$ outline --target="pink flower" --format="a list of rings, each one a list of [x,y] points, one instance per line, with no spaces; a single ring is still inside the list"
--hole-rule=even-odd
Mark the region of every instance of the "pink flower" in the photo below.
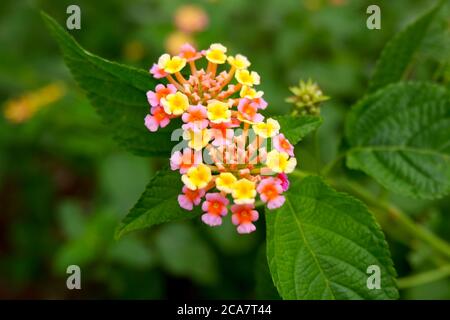
[[[256,230],[255,224],[251,223],[257,221],[259,217],[258,212],[254,208],[254,204],[245,204],[243,205],[235,205],[231,206],[231,210],[233,214],[232,219],[233,224],[238,226],[237,229],[238,233],[243,234],[247,234],[252,232]]]
[[[153,64],[152,69],[151,67],[150,72],[156,80],[157,79],[158,79],[166,77],[169,74],[164,71],[164,70],[159,68],[158,64]]]
[[[177,151],[173,153],[170,159],[170,165],[172,170],[179,170],[181,174],[185,174],[192,166],[202,163],[202,156],[201,151],[194,152],[191,148],[186,148],[182,150],[184,152]]]
[[[283,191],[280,179],[271,177],[267,177],[260,182],[257,187],[257,191],[260,195],[261,200],[265,203],[267,203],[267,207],[270,209],[275,209],[280,207],[284,204],[285,200],[284,196],[280,195]]]
[[[186,59],[188,62],[197,60],[198,59],[202,57],[202,53],[201,52],[197,52],[195,48],[190,44],[188,43],[186,43],[181,46],[179,56]]]
[[[153,115],[147,115],[145,118],[145,126],[152,132],[153,132],[157,131],[159,127],[163,128],[167,126],[169,124],[170,120],[169,115],[165,113],[164,108],[159,106],[157,107],[152,107],[151,110],[151,114]]]
[[[185,186],[183,186],[182,190],[183,194],[179,195],[178,198],[178,202],[180,206],[181,207],[185,209],[190,211],[192,210],[194,205],[199,205],[202,197],[205,195],[205,191],[206,190],[202,189],[191,190]]]
[[[258,108],[259,109],[265,109],[268,105],[268,103],[261,97],[257,98],[252,99],[252,103],[256,105]]]
[[[222,216],[225,216],[227,213],[227,205],[229,204],[229,200],[224,196],[219,193],[208,193],[205,198],[206,198],[202,205],[202,210],[206,213],[202,215],[202,221],[206,224],[213,226],[217,226],[222,224]]]
[[[273,142],[274,148],[280,152],[284,152],[288,154],[289,156],[293,157],[294,155],[294,148],[292,144],[286,139],[284,135],[280,133],[281,134],[279,134],[273,138]]]
[[[239,102],[238,107],[239,115],[244,121],[247,120],[247,121],[255,123],[263,121],[264,117],[261,114],[257,113],[258,109],[258,105],[254,103],[250,100],[246,98],[242,98]]]
[[[199,129],[205,129],[208,125],[209,121],[207,119],[207,111],[206,107],[203,106],[199,104],[200,105],[193,105],[189,106],[188,110],[182,115],[182,120],[186,123],[182,126],[183,130],[187,130],[190,129],[194,130]]]
[[[278,180],[279,178],[281,182],[281,184],[283,191],[287,191],[289,188],[290,183],[288,179],[287,174],[283,173],[279,173],[277,176]]]
[[[232,122],[220,123],[216,124],[214,123],[210,123],[210,127],[211,127],[210,131],[212,139],[213,139],[212,144],[212,145],[218,147],[216,146],[231,145],[234,134],[234,130],[231,129],[239,125],[234,124],[236,123]]]
[[[148,101],[152,107],[155,107],[160,105],[160,100],[170,94],[176,93],[177,89],[176,88],[173,84],[168,84],[166,88],[163,84],[158,84],[155,88],[155,92],[151,91],[147,91],[147,97]]]

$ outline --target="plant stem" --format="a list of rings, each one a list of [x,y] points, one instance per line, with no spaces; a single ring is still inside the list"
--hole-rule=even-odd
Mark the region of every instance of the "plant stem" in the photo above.
[[[407,215],[398,208],[375,197],[371,193],[367,192],[365,188],[360,185],[349,181],[343,183],[355,194],[370,205],[378,208],[388,213],[390,219],[402,226],[408,232],[429,245],[435,250],[450,258],[450,245],[445,241],[441,239],[422,226],[417,224]]]
[[[399,288],[402,289],[413,287],[428,283],[450,276],[450,265],[447,265],[440,268],[433,270],[414,275],[398,279],[397,282]]]
[[[313,140],[314,155],[317,163],[316,165],[316,169],[317,173],[320,173],[321,163],[321,152],[320,147],[318,134],[316,129],[313,134]]]
[[[324,166],[321,171],[321,175],[326,176],[330,173],[341,160],[345,157],[346,153],[346,152],[338,154],[332,161],[331,161]]]

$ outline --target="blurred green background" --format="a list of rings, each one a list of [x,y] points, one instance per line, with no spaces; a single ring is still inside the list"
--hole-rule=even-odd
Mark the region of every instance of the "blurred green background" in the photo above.
[[[375,1],[328,0],[249,0],[157,1],[129,0],[98,1],[2,0],[0,5],[0,298],[89,298],[277,298],[267,270],[264,253],[264,218],[257,222],[257,233],[240,237],[228,220],[223,227],[213,229],[203,225],[199,220],[168,224],[128,235],[116,242],[113,238],[114,228],[138,198],[154,172],[166,164],[168,159],[151,159],[135,157],[117,147],[107,130],[69,74],[56,45],[41,20],[39,11],[43,9],[65,26],[67,5],[76,4],[81,8],[81,30],[70,31],[86,49],[108,59],[148,69],[162,52],[174,50],[185,41],[191,41],[201,49],[213,42],[222,42],[233,53],[239,52],[249,57],[262,79],[261,87],[273,113],[286,113],[290,106],[283,101],[290,94],[288,87],[311,76],[332,99],[321,108],[325,122],[318,132],[321,161],[313,159],[314,144],[311,137],[300,143],[299,165],[306,170],[315,170],[336,155],[343,132],[343,119],[349,108],[364,92],[375,62],[387,40],[408,23],[433,5],[434,1],[393,0]],[[413,78],[449,80],[449,11],[447,7],[433,25],[417,57]],[[446,240],[450,240],[450,204],[448,198],[433,202],[419,201],[388,195],[398,205]],[[429,269],[441,263],[427,247],[419,243],[407,246],[388,234],[388,239],[399,276],[403,277]],[[449,278],[401,291],[403,299],[450,299],[450,282]],[[80,265],[82,272],[82,290],[66,290],[66,267],[72,264]],[[366,9],[371,3],[381,6],[382,30],[366,29]]]

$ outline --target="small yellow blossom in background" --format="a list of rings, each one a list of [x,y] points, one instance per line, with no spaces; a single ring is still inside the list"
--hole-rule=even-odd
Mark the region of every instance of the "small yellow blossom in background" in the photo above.
[[[208,25],[209,21],[208,15],[202,7],[192,4],[180,6],[176,11],[174,17],[174,22],[176,27],[183,32],[188,33],[200,32],[205,30]]]
[[[317,84],[310,79],[306,82],[300,79],[298,86],[293,86],[288,89],[295,95],[290,97],[286,98],[286,102],[294,104],[293,115],[320,115],[320,103],[329,99],[329,97],[325,96]]]
[[[226,193],[232,193],[234,184],[237,180],[237,179],[232,173],[228,172],[222,172],[224,173],[220,173],[219,177],[217,177],[216,182],[215,180],[217,189]]]
[[[273,172],[280,173],[291,173],[295,168],[297,164],[297,160],[292,157],[290,159],[288,154],[284,152],[280,152],[276,150],[272,150],[267,154],[267,158],[266,163],[268,168],[269,167]]]
[[[323,0],[305,0],[304,3],[305,8],[311,11],[317,11],[323,7],[325,1]]]
[[[170,33],[165,42],[165,47],[168,53],[172,55],[176,55],[180,52],[181,48],[185,43],[189,43],[195,46],[195,42],[191,35],[181,31],[175,31],[171,33]]]
[[[257,135],[258,135],[265,139],[270,138],[278,134],[280,129],[280,126],[278,121],[271,118],[269,118],[265,123],[263,122],[253,125],[253,129]]]
[[[254,203],[254,199],[256,195],[256,189],[255,182],[249,180],[245,178],[243,178],[234,183],[232,192],[232,196],[236,204],[250,204]]]
[[[126,43],[123,49],[123,56],[124,56],[126,60],[134,62],[141,61],[145,54],[145,49],[142,43],[136,40],[133,40]]]
[[[329,0],[329,3],[332,5],[337,6],[341,6],[347,4],[347,1],[345,0]]]
[[[192,167],[188,170],[186,174],[182,175],[182,181],[189,189],[194,190],[205,188],[211,180],[212,176],[210,168],[204,164],[199,164],[198,166]]]
[[[5,102],[3,110],[4,110],[4,115],[6,119],[13,123],[21,123],[31,118],[40,110],[48,105],[57,101],[65,95],[65,88],[63,84],[59,83],[52,83],[42,88],[23,95],[18,98],[9,100]]]

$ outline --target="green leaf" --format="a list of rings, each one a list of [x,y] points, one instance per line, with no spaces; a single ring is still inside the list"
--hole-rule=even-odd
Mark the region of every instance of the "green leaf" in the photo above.
[[[320,126],[322,122],[322,118],[315,116],[300,116],[284,115],[274,117],[280,124],[281,129],[280,130],[285,136],[292,144],[296,144],[304,137],[308,134],[315,130]]]
[[[399,298],[394,278],[395,273],[386,241],[382,232],[365,205],[360,201],[346,194],[337,192],[322,181],[319,177],[309,176],[302,180],[295,179],[286,195],[286,203],[274,212],[270,211],[266,212],[267,230],[267,252],[271,274],[277,288],[283,299],[392,299]],[[372,265],[380,266],[381,289],[368,289],[367,284],[368,277],[367,268]]]
[[[440,197],[450,192],[450,95],[445,88],[433,84],[419,83],[400,83],[391,85],[365,98],[358,103],[348,116],[346,134],[351,147],[347,155],[347,164],[350,168],[359,169],[371,176],[387,189],[405,195],[412,197],[432,199]]]
[[[109,61],[92,54],[84,49],[52,18],[46,14],[42,13],[44,21],[61,48],[65,62],[78,84],[86,93],[91,103],[95,108],[120,145],[135,154],[143,156],[169,154],[173,146],[170,138],[172,130],[176,127],[174,123],[163,129],[153,133],[149,132],[144,125],[144,119],[149,110],[149,106],[146,96],[146,91],[154,89],[156,82],[148,72]]]
[[[182,184],[179,173],[167,170],[161,170],[152,179],[138,201],[121,223],[116,231],[116,238],[120,238],[124,234],[134,230],[140,229],[171,221],[192,218],[200,214],[199,210],[188,211],[180,207],[177,200],[177,196],[181,194]]]
[[[387,44],[383,50],[379,59],[377,62],[374,73],[370,81],[368,91],[373,92],[389,84],[401,80],[415,52],[419,47],[427,32],[427,30],[441,6],[444,1],[440,1],[436,6],[402,31],[396,34]]]

